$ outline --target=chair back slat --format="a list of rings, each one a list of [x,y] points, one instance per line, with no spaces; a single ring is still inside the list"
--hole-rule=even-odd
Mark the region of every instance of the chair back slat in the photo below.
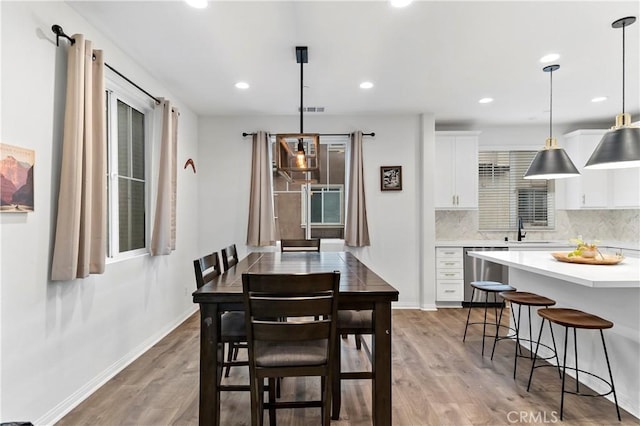
[[[238,263],[238,257],[235,243],[221,250],[221,255],[224,268],[225,271],[234,266]]]
[[[320,239],[281,239],[281,252],[320,252]]]
[[[254,341],[297,341],[320,340],[327,340],[330,334],[331,320],[314,320],[306,322],[290,322],[289,318],[284,322],[270,321],[266,322],[258,321],[253,321],[253,337]]]
[[[314,293],[333,291],[333,280],[327,280],[326,274],[331,275],[335,273],[309,273],[287,274],[249,274],[251,281],[251,290],[255,296],[266,296],[270,294],[279,294],[280,297],[292,297]]]
[[[220,265],[219,256],[217,252],[215,252],[193,261],[197,289],[212,281],[222,273]]]
[[[329,293],[323,296],[282,298],[274,297],[252,297],[252,314],[256,319],[269,318],[276,311],[279,316],[290,318],[298,317],[331,315],[333,294]]]

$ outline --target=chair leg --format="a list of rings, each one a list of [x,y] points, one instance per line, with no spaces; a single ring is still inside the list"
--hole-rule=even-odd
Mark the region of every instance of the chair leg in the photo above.
[[[228,349],[227,360],[228,363],[231,363],[233,359],[234,347],[234,343],[232,342],[228,342],[227,345]],[[231,366],[228,364],[225,371],[224,377],[229,377],[230,369]]]
[[[483,328],[482,339],[482,356],[484,356],[485,340],[486,331],[487,317],[488,303],[489,293],[485,291],[485,299]]]
[[[601,339],[603,344],[603,349],[605,354],[605,358],[611,382],[611,386],[615,404],[617,413],[618,421],[621,421],[621,417],[619,408],[617,400],[617,397],[614,385],[613,377],[612,374],[609,360],[608,355],[604,338],[604,335],[602,330],[600,330]]]
[[[331,419],[338,420],[340,415],[341,403],[341,382],[340,378],[341,364],[341,339],[336,339],[333,362],[331,367],[332,371],[331,378],[331,383],[330,385],[332,389],[331,402]]]
[[[539,334],[537,341],[531,368],[527,388],[527,392],[529,392],[534,370],[537,357],[538,349],[539,349],[540,341],[544,325],[545,319],[543,318],[542,322],[541,322]],[[551,323],[550,326],[551,328]]]
[[[564,352],[563,356],[562,377],[561,402],[560,409],[560,420],[563,421],[563,414],[564,396],[565,392],[566,370],[566,363],[567,349],[568,331],[568,327],[565,327],[565,331]]]
[[[474,297],[475,291],[475,287],[473,287],[472,290],[471,299],[469,302],[468,312],[463,338],[463,342],[465,341],[470,317],[471,309]]]
[[[262,426],[262,398],[260,392],[259,380],[254,377],[250,377],[251,384],[250,388],[251,406],[251,422],[252,426]]]
[[[269,402],[271,404],[275,403],[276,392],[275,388],[276,388],[276,378],[269,378],[268,381],[269,390],[268,388]],[[270,405],[269,410],[269,422],[270,426],[276,426],[276,410],[274,406]]]

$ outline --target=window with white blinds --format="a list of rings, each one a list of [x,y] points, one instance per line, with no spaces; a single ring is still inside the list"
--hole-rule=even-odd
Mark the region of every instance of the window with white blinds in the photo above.
[[[524,229],[535,229],[546,230],[555,228],[555,211],[554,180],[524,180],[523,176],[536,153],[535,151],[485,151],[479,153],[478,179],[479,185],[479,230],[486,231],[510,231],[517,230],[518,218],[522,219]]]

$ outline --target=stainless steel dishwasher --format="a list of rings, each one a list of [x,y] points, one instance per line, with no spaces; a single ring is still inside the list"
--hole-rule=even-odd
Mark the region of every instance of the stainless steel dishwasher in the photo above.
[[[502,265],[467,255],[471,251],[507,251],[508,247],[464,247],[464,300],[463,305],[476,304],[480,302],[484,303],[484,297],[480,299],[481,292],[476,292],[474,296],[474,300],[471,300],[472,290],[470,283],[474,281],[494,281],[508,284],[508,268]],[[502,305],[502,301],[498,297],[498,303]]]

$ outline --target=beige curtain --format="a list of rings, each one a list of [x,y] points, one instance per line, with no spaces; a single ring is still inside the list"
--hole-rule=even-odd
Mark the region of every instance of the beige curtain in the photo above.
[[[104,272],[106,255],[106,216],[107,212],[106,197],[106,136],[104,66],[102,51],[92,49],[92,41],[85,40],[83,35],[76,35],[72,37],[75,41],[68,51],[67,86],[58,208],[51,276],[51,280],[69,280],[86,277],[90,274],[100,274]]]
[[[272,166],[269,153],[270,149],[269,135],[263,131],[259,131],[253,135],[253,145],[251,179],[249,214],[247,237],[247,246],[271,246],[275,245],[275,223],[272,186]]]
[[[152,256],[163,255],[168,255],[175,249],[176,231],[176,176],[177,146],[178,110],[172,107],[169,101],[163,99],[161,103],[162,111],[162,126],[157,194],[150,251]]]
[[[349,173],[349,188],[347,204],[345,231],[345,244],[348,246],[357,247],[370,246],[366,209],[364,181],[362,145],[363,136],[361,130],[351,134],[351,153]]]

